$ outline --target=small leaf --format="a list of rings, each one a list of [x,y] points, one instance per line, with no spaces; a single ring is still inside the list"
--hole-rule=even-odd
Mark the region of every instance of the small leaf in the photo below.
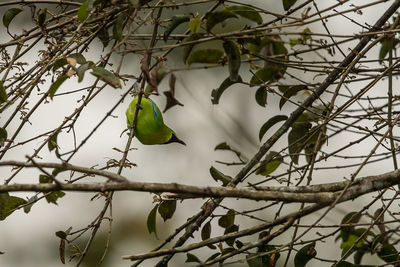
[[[156,218],[157,210],[159,205],[157,204],[151,211],[148,216],[147,221],[147,228],[150,234],[154,232],[155,235],[158,239],[157,235],[156,228]]]
[[[307,123],[303,123],[301,124],[291,128],[293,129],[288,134],[289,153],[293,163],[297,165],[298,163],[299,154],[304,147],[305,146],[306,136],[308,135],[308,131],[311,126],[311,124]]]
[[[60,57],[62,58],[58,58],[53,65],[53,72],[54,72],[58,69],[68,64],[68,62],[66,58],[64,57]]]
[[[246,6],[229,6],[225,8],[225,10],[230,11],[244,18],[248,19],[257,23],[257,24],[261,24],[263,21],[263,20],[260,14],[253,8]]]
[[[78,77],[78,82],[82,82],[84,78],[84,75],[87,70],[92,68],[94,64],[94,63],[90,61],[88,62],[84,64],[83,64],[76,69],[76,73]]]
[[[218,253],[215,253],[209,257],[206,261],[206,262],[214,259],[220,255],[222,254],[220,252],[216,252]]]
[[[267,91],[265,87],[260,87],[256,92],[255,97],[256,101],[260,106],[265,107],[265,106],[267,102]]]
[[[234,224],[226,228],[225,229],[224,234],[233,233],[239,231],[239,226]],[[235,238],[230,238],[225,241],[227,245],[232,246],[233,246],[235,242]]]
[[[274,81],[280,78],[281,78],[280,70],[281,69],[275,66],[267,66],[257,71],[251,79],[250,84],[252,86]]]
[[[176,78],[174,74],[173,73],[170,75],[169,84],[169,90],[164,92],[163,92],[166,97],[167,101],[165,108],[163,111],[163,113],[167,111],[169,109],[177,105],[183,106],[183,104],[175,98],[175,86]]]
[[[305,85],[296,85],[291,87],[287,90],[285,92],[281,98],[279,105],[280,110],[286,102],[289,98],[295,95],[300,91],[305,90],[306,90],[309,88]]]
[[[386,39],[384,39],[379,43],[381,43],[381,47],[379,53],[379,63],[382,64],[384,59],[388,53],[389,51],[390,39],[384,38]]]
[[[197,18],[191,18],[189,24],[189,28],[192,33],[197,33],[199,31],[202,21],[201,19]]]
[[[29,213],[33,205],[37,200],[38,198],[36,194],[34,196],[28,199],[27,204],[30,204],[25,206],[24,207],[24,211],[25,213]]]
[[[168,220],[168,219],[172,218],[173,215],[176,209],[176,200],[165,200],[159,205],[158,212],[160,214],[164,221]]]
[[[8,134],[7,133],[6,129],[0,127],[0,147],[2,147],[7,139]]]
[[[86,2],[83,2],[78,10],[78,18],[80,22],[81,22],[85,21],[88,17],[90,13],[90,10],[88,10],[88,1],[84,1]]]
[[[266,176],[270,174],[276,170],[280,165],[283,161],[283,157],[277,152],[273,151],[270,151],[266,156],[264,160],[260,162],[259,166],[257,169],[256,174],[260,174],[261,175]]]
[[[57,140],[58,135],[60,132],[58,131],[51,135],[51,137],[49,139],[48,144],[48,148],[50,152],[55,149],[57,150],[58,149]]]
[[[38,25],[41,27],[43,27],[47,16],[47,8],[45,8],[38,16]]]
[[[287,11],[295,4],[297,0],[282,0],[283,4],[284,10]]]
[[[52,181],[50,177],[46,175],[40,175],[39,178],[39,183],[51,183]]]
[[[217,49],[213,49],[209,48],[210,49],[206,49],[196,50],[190,54],[187,60],[187,64],[190,65],[194,63],[200,63],[209,64],[218,63],[221,59],[223,55],[222,51]]]
[[[216,169],[217,168],[211,167],[210,169],[210,173],[214,180],[217,181],[221,181],[224,187],[225,186],[232,180],[232,177],[226,175]]]
[[[77,62],[77,63],[81,64],[81,65],[86,63],[87,62],[84,56],[80,53],[76,53],[68,55],[67,59],[68,58],[72,58],[76,60]]]
[[[117,42],[121,42],[123,39],[123,25],[125,18],[125,13],[124,15],[123,13],[119,15],[116,20],[113,27],[113,37]]]
[[[109,71],[101,67],[98,67],[96,66],[92,68],[92,74],[94,75],[111,86],[115,88],[121,88],[121,83],[119,79],[119,78]]]
[[[202,240],[205,240],[210,238],[211,232],[211,221],[208,221],[203,227],[201,231],[201,236]],[[206,245],[211,249],[217,249],[215,248],[217,247],[212,244],[208,244],[210,245]]]
[[[358,222],[362,216],[361,213],[355,212],[350,212],[344,216],[341,222],[341,224],[354,224]],[[354,228],[354,226],[343,226],[342,228],[341,226],[341,231],[340,235],[343,241],[347,241],[348,238],[350,233]]]
[[[288,118],[288,117],[284,115],[276,115],[263,124],[261,128],[260,129],[259,136],[259,140],[261,141],[266,132],[273,126],[277,123],[281,121],[289,119]]]
[[[235,211],[231,209],[224,215],[225,216],[220,217],[218,221],[218,225],[225,229],[233,225],[234,225],[235,215]]]
[[[263,256],[259,256],[255,253],[251,253],[246,256],[246,261],[249,267],[263,267],[270,266],[272,265],[268,265],[264,264],[262,257]],[[274,266],[273,264],[272,266]]]
[[[0,193],[0,221],[4,220],[7,217],[14,212],[17,207],[19,206],[28,203],[23,199],[18,197],[12,196],[11,196],[7,193]]]
[[[184,63],[186,63],[189,56],[193,48],[196,44],[197,43],[191,43],[193,44],[186,45],[184,46],[182,56]],[[193,42],[200,39],[203,35],[202,33],[192,33],[183,43],[183,44],[189,42]]]
[[[207,21],[206,24],[206,28],[208,32],[217,24],[222,22],[229,18],[238,18],[238,16],[234,13],[230,11],[224,10],[222,11],[217,11],[209,13],[206,17]]]
[[[190,16],[185,16],[181,15],[179,16],[173,16],[171,21],[167,27],[167,28],[164,32],[163,37],[165,42],[169,41],[168,40],[169,35],[171,34],[173,30],[183,23],[186,22],[188,22],[190,20]]]
[[[97,37],[99,38],[103,45],[103,47],[107,47],[108,44],[110,40],[110,38],[108,30],[106,27],[102,27],[98,33],[97,32]]]
[[[294,263],[295,267],[304,267],[311,259],[315,257],[317,253],[315,249],[315,242],[312,243],[307,245],[300,249],[296,254],[294,259]]]
[[[393,263],[398,261],[399,259],[399,254],[395,247],[391,244],[386,243],[379,249],[377,254],[379,258],[380,258],[386,262],[389,263]]]
[[[229,73],[230,73],[230,79],[233,81],[238,81],[239,77],[239,71],[241,63],[241,56],[240,51],[238,46],[235,42],[231,41],[225,41],[223,44],[224,49],[226,54],[227,54]]]
[[[65,75],[61,75],[63,76],[58,77],[56,81],[51,85],[48,91],[48,95],[49,95],[52,100],[54,96],[59,87],[61,86],[63,82],[69,78],[69,76]]]
[[[60,191],[54,191],[56,192],[51,192],[49,195],[47,192],[45,197],[48,203],[52,203],[56,205],[57,205],[57,201],[58,199],[63,197],[65,194],[64,192]]]
[[[3,16],[3,25],[7,28],[8,28],[11,22],[14,18],[16,16],[21,12],[22,12],[22,9],[16,8],[11,8],[6,11]]]
[[[214,148],[215,152],[217,150],[231,150],[231,147],[225,142],[219,144]]]
[[[201,262],[198,257],[193,254],[189,253],[186,254],[187,258],[185,262],[194,262],[201,263]]]
[[[66,239],[67,237],[67,233],[63,231],[57,231],[55,234],[56,236],[62,239]]]
[[[211,100],[212,104],[218,104],[219,102],[219,100],[223,92],[229,87],[234,84],[243,82],[241,77],[239,75],[237,81],[232,81],[230,77],[226,78],[221,84],[218,89],[213,89],[211,95],[212,99]]]
[[[4,82],[0,81],[0,104],[1,104],[7,101],[8,97],[3,83]]]

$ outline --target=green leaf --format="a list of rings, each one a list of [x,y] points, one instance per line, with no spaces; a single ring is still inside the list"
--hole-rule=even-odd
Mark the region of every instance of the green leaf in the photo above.
[[[187,60],[187,64],[190,65],[194,63],[200,63],[209,64],[218,63],[222,57],[223,56],[223,52],[221,50],[208,48],[210,49],[204,49],[196,50],[190,54]]]
[[[33,205],[38,199],[37,195],[35,193],[35,195],[28,199],[27,204],[30,204],[23,207],[25,208],[23,208],[25,213],[29,213],[30,211],[33,206]]]
[[[85,21],[88,17],[90,13],[90,10],[88,8],[88,1],[84,1],[86,2],[83,2],[78,10],[78,18],[80,22],[81,22]]]
[[[207,21],[206,22],[206,30],[209,32],[215,25],[224,21],[227,19],[232,18],[238,18],[238,16],[234,13],[230,11],[224,10],[222,11],[217,11],[209,13],[208,14],[206,17]]]
[[[43,9],[43,11],[39,13],[38,18],[38,25],[41,27],[43,27],[47,16],[47,8]]]
[[[282,0],[283,4],[284,10],[287,11],[295,4],[297,0]]]
[[[189,24],[189,28],[192,33],[197,33],[199,31],[202,21],[201,19],[197,18],[191,18]]]
[[[296,39],[290,38],[289,41],[290,47],[293,47],[299,44],[302,44],[303,43],[301,39]]]
[[[4,82],[0,81],[0,104],[1,104],[7,101],[8,97],[3,83]]]
[[[311,126],[311,124],[307,123],[301,123],[301,124],[294,126],[288,135],[289,153],[293,163],[297,165],[298,163],[299,154],[304,147],[305,145],[306,137]]]
[[[98,39],[99,38],[103,45],[103,47],[107,47],[108,44],[110,40],[110,38],[108,30],[106,27],[102,27],[97,34]]]
[[[0,147],[2,147],[7,139],[8,134],[7,133],[6,129],[0,127]]]
[[[201,236],[202,240],[205,240],[210,238],[211,232],[211,223],[209,220],[203,227],[201,231]],[[215,246],[211,244],[207,245],[207,246],[212,249],[216,249],[216,246]]]
[[[173,30],[183,23],[187,22],[190,20],[190,16],[182,15],[178,15],[180,16],[173,16],[171,21],[164,32],[163,37],[164,41],[167,42],[168,40],[169,35],[171,34]]]
[[[92,68],[92,74],[94,75],[111,86],[115,88],[121,88],[121,83],[119,79],[119,78],[109,71],[101,67],[96,66]]]
[[[86,63],[87,62],[85,57],[80,53],[75,53],[68,55],[68,58],[72,58],[76,60],[78,64],[82,64],[81,65]]]
[[[261,161],[259,166],[257,169],[256,174],[260,174],[261,175],[266,176],[270,174],[276,170],[283,161],[283,158],[278,152],[272,151],[268,153],[263,161]]]
[[[263,87],[263,86],[257,89],[255,96],[256,101],[260,106],[265,107],[265,106],[267,102],[267,97],[268,95],[266,87]]]
[[[121,42],[123,39],[123,29],[124,25],[123,25],[125,18],[125,14],[123,13],[119,15],[116,20],[113,27],[113,37],[117,42]]]
[[[168,220],[168,219],[172,218],[173,215],[176,209],[176,200],[165,200],[159,205],[158,212],[160,214],[164,221]]]
[[[194,262],[201,263],[201,262],[198,257],[193,254],[189,253],[186,254],[187,258],[185,262]]]
[[[39,178],[39,183],[51,183],[52,181],[50,177],[46,175],[40,175]]]
[[[295,95],[300,91],[305,90],[306,90],[309,88],[305,85],[296,85],[291,87],[287,90],[285,92],[281,98],[279,105],[280,110],[287,101],[291,97]]]
[[[11,22],[15,17],[16,16],[21,12],[22,12],[22,9],[16,8],[11,8],[6,11],[3,16],[3,25],[7,28],[8,28]]]
[[[354,212],[350,212],[344,216],[341,222],[341,224],[353,224],[358,223],[362,215],[360,214],[362,213]],[[343,226],[342,228],[341,226],[341,231],[340,235],[343,241],[346,241],[348,238],[350,233],[354,228],[354,226]]]
[[[52,172],[53,177],[55,177],[60,173],[68,170],[64,168],[54,168]]]
[[[63,231],[57,231],[55,234],[56,236],[62,239],[66,239],[67,237],[67,233]]]
[[[363,257],[365,253],[361,251],[356,251],[354,255],[354,263],[359,265],[360,264],[361,264],[362,257]],[[354,266],[356,265],[352,265],[349,267]],[[344,267],[346,267],[345,265]]]
[[[53,65],[53,72],[54,72],[58,69],[68,64],[68,62],[66,58],[64,57],[60,57],[62,58],[58,58]]]
[[[234,225],[235,215],[235,211],[231,209],[224,215],[225,216],[220,217],[218,221],[218,225],[225,229],[233,225]]]
[[[266,132],[273,126],[277,123],[281,121],[289,119],[288,118],[288,117],[284,115],[276,115],[263,124],[261,128],[260,127],[259,136],[259,140],[261,141]]]
[[[216,252],[218,253],[215,253],[209,257],[206,261],[206,262],[214,259],[220,255],[222,254],[220,252]]]
[[[230,77],[226,78],[221,84],[218,89],[213,89],[211,93],[212,100],[211,98],[211,100],[212,104],[218,104],[219,102],[219,100],[223,92],[229,87],[234,84],[243,82],[241,77],[239,76],[237,81],[232,81]]]
[[[45,197],[48,203],[52,203],[56,205],[57,205],[57,201],[58,199],[63,197],[65,194],[64,192],[60,191],[57,191],[53,192],[49,193],[51,194],[46,194],[46,196]]]
[[[48,148],[50,152],[55,149],[58,150],[57,140],[58,134],[61,132],[59,131],[58,131],[51,135],[51,137],[49,139],[48,144]]]
[[[224,234],[234,233],[235,232],[239,231],[239,226],[234,224],[226,228],[225,229]],[[227,245],[232,246],[233,246],[235,242],[235,238],[230,238],[225,241]]]
[[[379,249],[377,254],[379,258],[380,258],[386,262],[389,263],[393,263],[399,260],[399,254],[395,247],[391,244],[386,243]]]
[[[223,44],[224,49],[226,54],[227,54],[228,63],[228,67],[230,75],[230,79],[233,81],[238,81],[239,77],[239,71],[241,63],[241,54],[238,45],[233,41],[225,41]]]
[[[76,73],[78,77],[78,82],[79,82],[83,81],[84,77],[84,75],[87,70],[92,68],[94,64],[94,63],[90,61],[88,62],[84,64],[83,64],[76,69]]]
[[[385,38],[379,43],[381,43],[381,47],[379,53],[379,63],[382,64],[384,59],[388,53],[389,51],[390,39]]]
[[[315,257],[317,253],[315,249],[315,242],[312,243],[307,245],[300,249],[296,254],[294,259],[294,263],[295,267],[304,267],[311,259]]]
[[[260,14],[254,9],[250,7],[246,6],[229,6],[225,8],[225,10],[230,11],[244,18],[248,19],[257,23],[257,24],[261,24],[263,21],[263,20]]]
[[[232,180],[232,177],[226,175],[216,169],[217,168],[211,167],[210,169],[210,173],[214,180],[218,182],[219,181],[221,181],[224,187],[225,186]]]
[[[157,204],[151,211],[148,216],[147,221],[147,228],[150,234],[154,232],[155,235],[158,239],[157,235],[156,228],[156,218],[157,210],[159,205]]]
[[[7,193],[0,193],[0,221],[4,220],[7,217],[14,212],[16,208],[23,204],[28,203],[23,199],[18,197],[12,196],[11,196]]]
[[[49,95],[52,100],[54,96],[59,87],[61,86],[63,82],[69,78],[69,76],[65,75],[61,75],[63,76],[58,77],[56,81],[51,85],[48,91],[48,95]]]
[[[193,48],[193,47],[197,44],[193,43],[184,46],[182,56],[184,63],[186,63],[189,56]],[[200,39],[203,35],[202,33],[193,33],[188,38],[187,37],[183,43],[184,44],[189,42],[193,42]]]
[[[333,266],[340,267],[355,267],[357,266],[353,264],[346,261],[342,261],[337,264]]]
[[[346,241],[343,241],[340,246],[340,247],[342,250],[342,256],[346,254],[351,249],[356,250],[361,248],[366,247],[364,240],[359,240],[358,241],[359,237],[358,235],[350,234],[349,235]]]
[[[231,150],[231,147],[225,142],[219,144],[214,148],[215,152],[217,150]]]
[[[274,81],[280,78],[281,78],[280,70],[281,69],[276,66],[267,66],[257,71],[251,79],[250,84],[252,86]]]

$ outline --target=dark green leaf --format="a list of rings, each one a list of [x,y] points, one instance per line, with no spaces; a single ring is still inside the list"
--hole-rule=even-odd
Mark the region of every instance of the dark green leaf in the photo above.
[[[16,8],[11,8],[6,11],[3,16],[3,25],[8,28],[11,22],[14,18],[16,16],[21,12],[22,12],[22,9]]]
[[[76,73],[78,77],[78,82],[79,82],[83,81],[84,77],[84,75],[87,70],[92,68],[94,64],[94,63],[90,61],[88,62],[84,64],[83,64],[76,69]]]
[[[239,76],[237,81],[233,81],[229,78],[231,77],[226,78],[221,84],[218,89],[213,89],[211,94],[212,100],[211,98],[212,104],[218,104],[219,102],[219,100],[223,92],[229,87],[234,84],[238,83],[242,83],[242,78]]]
[[[58,131],[51,135],[51,137],[49,139],[48,144],[48,148],[50,152],[55,149],[58,150],[57,139],[59,132],[60,131]]]
[[[231,209],[229,210],[228,210],[227,214],[219,218],[218,222],[219,226],[220,226],[225,229],[233,225],[234,225],[235,215],[235,211]]]
[[[235,243],[235,244],[239,250],[241,248],[245,245],[239,240],[236,240]]]
[[[201,263],[201,262],[198,257],[190,253],[188,253],[186,254],[187,258],[185,262],[194,262]]]
[[[361,213],[355,212],[350,212],[344,216],[341,222],[341,224],[354,224],[358,222],[362,216]],[[350,233],[354,228],[354,226],[343,226],[342,228],[341,226],[341,231],[340,235],[343,241],[347,241],[348,238]]]
[[[169,35],[171,34],[173,30],[183,23],[187,22],[190,20],[190,16],[185,16],[181,15],[179,16],[173,16],[171,21],[164,32],[164,33],[163,37],[165,42],[169,41],[168,40]]]
[[[218,252],[216,253],[215,253],[209,257],[206,261],[206,262],[214,259],[220,255],[222,253]]]
[[[6,129],[0,127],[0,147],[2,147],[7,139],[8,134],[7,133]]]
[[[284,10],[287,11],[295,4],[297,0],[282,0],[283,4]]]
[[[399,254],[395,247],[391,244],[386,243],[379,249],[377,255],[383,260],[388,263],[393,263],[398,261],[399,259]]]
[[[256,101],[260,106],[265,107],[265,106],[267,102],[267,95],[268,97],[267,91],[265,87],[260,87],[256,92],[255,97]]]
[[[69,78],[69,76],[65,75],[58,77],[56,81],[51,85],[48,91],[48,95],[49,95],[52,100],[54,96],[59,87],[61,86],[63,82]]]
[[[62,239],[66,239],[67,237],[67,233],[63,231],[57,231],[55,234],[56,236]]]
[[[80,22],[82,22],[86,20],[90,13],[90,10],[88,8],[88,1],[84,1],[86,2],[83,2],[78,10],[78,18]]]
[[[125,13],[124,15],[123,13],[119,15],[116,20],[113,27],[113,37],[117,42],[121,42],[123,39],[123,29],[124,25],[123,25],[125,18]]]
[[[38,25],[41,27],[43,27],[44,24],[47,16],[47,8],[45,8],[38,16]]]
[[[30,204],[25,206],[24,207],[24,211],[25,213],[29,213],[33,205],[37,200],[38,198],[36,194],[34,196],[28,199],[27,204]]]
[[[228,40],[223,43],[224,50],[227,55],[229,72],[230,74],[230,79],[233,81],[238,81],[239,77],[239,71],[241,63],[241,56],[240,51],[238,46],[235,42],[231,41]]]
[[[52,172],[53,177],[55,177],[60,173],[68,170],[64,168],[55,168]]]
[[[110,38],[108,30],[106,27],[102,27],[98,33],[97,32],[97,37],[99,38],[102,43],[104,47],[108,47],[107,46],[110,40]]]
[[[62,67],[68,64],[68,62],[66,58],[64,57],[60,57],[62,58],[58,58],[53,65],[53,72]]]
[[[187,64],[190,65],[194,63],[200,63],[209,64],[218,63],[221,59],[223,55],[222,51],[217,49],[213,49],[209,48],[210,49],[204,49],[196,50],[190,54],[187,60]]]
[[[281,98],[279,105],[280,110],[287,101],[291,97],[297,94],[299,91],[306,90],[308,89],[306,85],[296,85],[291,87],[287,90],[285,92]]]
[[[356,264],[360,264],[363,256],[364,256],[365,253],[361,251],[356,251],[354,255],[354,263]],[[355,266],[356,265],[353,265],[349,267]]]
[[[341,261],[341,262],[333,266],[338,267],[355,267],[357,266],[353,264],[346,261]]]
[[[266,156],[264,160],[260,162],[259,166],[256,171],[256,174],[260,174],[261,175],[266,176],[270,174],[276,170],[283,161],[283,157],[277,152],[273,151],[270,151]]]
[[[255,253],[251,253],[246,256],[246,261],[249,267],[269,267],[269,266],[264,264],[262,258],[262,256],[257,256],[257,254]]]
[[[217,11],[210,13],[206,16],[207,21],[206,23],[206,27],[207,31],[210,31],[215,25],[224,21],[229,18],[238,18],[238,16],[234,13],[230,11],[224,10],[222,11]]]
[[[157,204],[151,211],[148,216],[147,221],[147,228],[150,234],[154,232],[154,233],[157,238],[156,225],[156,218],[157,210],[159,205]]]
[[[158,211],[161,216],[163,219],[165,221],[171,218],[172,218],[173,215],[176,209],[176,200],[164,200],[159,206]]]
[[[81,65],[86,63],[86,60],[84,56],[80,53],[76,53],[68,55],[68,58],[72,58],[76,60],[77,62],[77,63],[81,64]]]
[[[48,203],[53,203],[53,204],[57,205],[57,202],[58,198],[62,198],[65,194],[64,192],[60,191],[54,191],[56,192],[51,192],[49,195],[47,192],[45,197]]]
[[[121,88],[121,83],[119,79],[119,78],[109,71],[101,67],[98,67],[96,66],[92,68],[92,74],[94,75],[103,81],[115,88]]]
[[[183,59],[184,63],[186,63],[189,56],[192,50],[195,45],[195,43],[193,43],[184,46],[182,56],[183,54]],[[203,35],[202,33],[192,33],[186,40],[182,43],[193,42],[200,39]]]
[[[217,181],[221,181],[224,187],[225,186],[232,180],[232,177],[226,175],[216,169],[217,168],[211,167],[210,169],[210,173],[214,180]]]
[[[39,183],[51,183],[52,181],[50,177],[46,175],[40,175],[39,178]]]
[[[388,53],[389,51],[390,39],[383,39],[381,42],[381,47],[379,53],[379,63],[382,64],[384,59]]]
[[[261,128],[260,127],[259,136],[259,140],[261,141],[266,132],[273,126],[277,123],[281,121],[289,119],[288,118],[288,117],[284,115],[276,115],[263,124]]]
[[[251,79],[250,84],[252,86],[274,81],[280,78],[281,78],[280,70],[281,69],[276,66],[267,66],[257,71]]]
[[[4,82],[0,81],[0,104],[1,104],[7,101],[8,97],[3,83]]]
[[[263,21],[263,20],[260,14],[254,9],[250,7],[246,6],[228,6],[230,7],[226,7],[225,10],[230,11],[244,18],[248,19],[257,23],[257,24],[261,24]]]
[[[315,249],[315,242],[312,243],[307,245],[300,249],[296,254],[294,259],[294,263],[295,267],[304,267],[311,259],[315,257],[317,253]]]
[[[4,220],[7,217],[15,211],[15,209],[21,205],[26,203],[26,200],[23,199],[18,197],[12,196],[11,196],[7,193],[0,193],[0,221]]]
[[[236,249],[232,247],[228,247],[226,248],[222,251],[222,255],[224,255],[234,251],[236,251]]]
[[[226,228],[225,229],[224,234],[233,233],[238,231],[239,230],[239,226],[234,224]],[[234,245],[235,239],[236,238],[230,238],[225,241],[227,245],[232,246]]]
[[[193,33],[197,33],[199,31],[202,21],[201,19],[197,18],[191,18],[189,24],[189,28],[192,34]]]
[[[201,231],[201,236],[202,240],[205,240],[210,238],[211,232],[211,224],[209,220],[203,227]]]
[[[292,128],[288,135],[289,153],[293,163],[297,165],[298,163],[299,154],[304,147],[305,145],[306,138],[308,134],[309,129],[311,125],[308,123],[302,123]]]
[[[225,142],[219,144],[213,149],[216,150],[231,150],[231,147]]]

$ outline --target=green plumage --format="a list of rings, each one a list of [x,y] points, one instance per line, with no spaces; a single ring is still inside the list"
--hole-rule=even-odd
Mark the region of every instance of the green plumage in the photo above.
[[[141,102],[142,109],[139,110],[136,126],[136,130],[135,135],[138,140],[144,145],[165,144],[176,142],[185,145],[185,143],[176,136],[175,132],[165,125],[163,119],[162,114],[156,104],[148,98],[142,97]],[[126,112],[128,126],[130,127],[133,122],[138,98],[137,96],[130,104],[130,105]]]

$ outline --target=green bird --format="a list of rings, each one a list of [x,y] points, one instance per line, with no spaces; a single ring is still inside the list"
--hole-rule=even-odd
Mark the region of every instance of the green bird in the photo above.
[[[177,137],[176,133],[167,126],[164,123],[162,115],[158,107],[152,100],[148,98],[142,97],[141,101],[141,105],[142,109],[139,110],[136,125],[135,137],[143,144],[146,145],[163,144],[167,144],[175,142],[185,145],[187,145]],[[126,112],[128,127],[132,125],[134,118],[138,96],[132,100]]]

